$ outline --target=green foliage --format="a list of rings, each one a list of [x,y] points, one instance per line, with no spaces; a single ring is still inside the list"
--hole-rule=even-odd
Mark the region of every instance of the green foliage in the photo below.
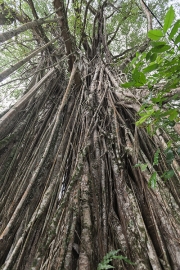
[[[136,123],[137,126],[139,126],[143,124],[146,120],[154,114],[154,108],[153,110],[151,106],[149,106],[146,110],[145,112],[144,110],[140,112],[139,113],[141,117]]]
[[[173,21],[174,21],[175,15],[174,9],[171,7],[173,6],[171,6],[168,11],[165,17],[164,21],[163,32],[166,33],[167,31],[171,26]]]
[[[148,187],[154,188],[152,189],[156,188],[157,182],[157,172],[153,172],[153,173],[150,178],[149,181],[148,185],[150,186]]]
[[[179,146],[176,150],[177,153],[180,157],[180,148]]]
[[[122,1],[107,1],[106,5],[104,5],[105,16],[106,18],[104,23],[106,36],[109,48],[113,55],[120,54],[126,49],[135,47],[146,39],[146,31],[144,31],[146,23],[146,19],[140,10],[140,8],[134,0],[124,0]],[[37,32],[36,34],[30,29],[25,32],[18,35],[6,43],[2,44],[0,59],[1,63],[1,72],[13,65],[39,46],[44,43],[41,37],[46,36],[50,40],[58,33],[58,27],[51,24],[42,25],[43,33],[39,30],[40,37]],[[87,7],[86,1],[76,1],[64,1],[65,7],[67,10],[67,15],[68,24],[71,34],[75,37],[77,45],[77,49],[84,51],[82,33],[86,37],[90,47],[92,46],[93,38],[99,36],[96,32],[98,28],[99,14],[96,20],[94,20],[94,16],[91,11]],[[24,22],[34,20],[35,16],[32,8],[28,1],[12,0],[4,0],[3,2],[7,5],[8,9],[12,8],[20,17],[25,18]],[[22,74],[25,70],[20,69],[15,72],[13,76],[10,76],[9,80],[18,81],[16,85],[14,85],[14,89],[20,89],[22,86],[22,91],[26,87],[33,74],[41,56],[33,58],[29,64],[29,69],[28,80]],[[38,17],[42,18],[48,15],[50,20],[55,17],[53,1],[49,1],[33,0],[33,4]],[[134,86],[138,87],[147,83],[146,77],[146,73],[138,68],[133,72],[134,83],[130,83],[125,87],[130,87]],[[157,13],[159,19],[161,19],[168,2],[167,0],[165,4],[163,0],[151,0],[149,3],[151,9]],[[14,16],[13,23],[10,19],[11,25],[2,25],[2,32],[16,28],[24,23],[20,21]],[[88,5],[97,10],[98,6],[102,5],[102,1],[91,1]],[[8,92],[7,86],[3,85],[1,89],[2,92]],[[152,53],[151,59],[155,59],[157,57],[156,53]],[[12,17],[12,14],[7,12],[7,16]],[[20,77],[22,83],[18,83]],[[19,96],[15,92],[14,97]],[[118,65],[123,61],[120,59]],[[91,23],[94,21],[94,25]]]
[[[137,87],[146,85],[149,90],[149,94],[146,100],[142,105],[138,113],[140,115],[136,125],[140,127],[143,126],[147,128],[147,132],[151,135],[155,133],[158,128],[162,128],[168,132],[173,141],[170,141],[166,150],[160,154],[160,149],[157,149],[154,155],[153,166],[157,166],[160,162],[160,158],[164,157],[165,158],[168,169],[161,175],[162,179],[167,180],[171,179],[175,173],[171,168],[173,161],[180,152],[180,148],[177,142],[177,135],[175,134],[173,129],[174,125],[180,121],[179,107],[180,105],[179,96],[175,94],[171,94],[171,90],[179,86],[180,66],[180,36],[179,32],[180,26],[180,19],[174,22],[175,16],[175,12],[172,6],[171,6],[165,15],[163,29],[157,29],[148,31],[148,36],[151,40],[151,48],[145,53],[141,54],[137,54],[130,65],[133,67],[131,80],[121,86],[126,87]],[[148,185],[152,188],[156,188],[159,171],[154,170],[149,179]],[[148,164],[138,163],[133,167],[139,167],[143,171],[147,170]],[[159,89],[154,86],[160,84],[164,86]]]
[[[167,144],[168,146],[166,150],[164,152],[165,159],[168,165],[171,165],[175,157],[175,151],[177,155],[180,156],[180,147],[178,147],[175,149],[172,148],[172,141],[169,141]],[[151,175],[149,179],[148,186],[151,188],[155,189],[157,186],[158,171],[154,171]],[[167,180],[171,179],[174,175],[175,174],[174,170],[170,169],[171,170],[166,170],[161,176],[162,179]],[[160,157],[160,153],[162,152],[158,148],[154,155],[153,166],[154,168],[154,166],[159,164]],[[139,163],[134,166],[134,168],[140,167],[141,171],[143,171],[147,170],[148,164]]]
[[[172,149],[171,148],[167,148],[165,151],[165,154],[167,163],[171,164],[174,158],[174,153]]]
[[[163,179],[164,177],[164,180],[168,180],[173,177],[175,173],[174,172],[173,170],[171,170],[164,172],[164,174],[162,176]]]
[[[169,38],[170,39],[172,39],[176,33],[177,33],[179,28],[180,28],[180,20],[177,20],[177,21],[174,25],[170,33]]]
[[[135,264],[133,263],[128,259],[125,257],[121,255],[117,255],[120,250],[119,249],[117,250],[111,251],[104,256],[102,262],[98,264],[98,266],[97,270],[107,269],[111,269],[115,268],[113,266],[109,264],[113,259],[123,260],[127,263],[133,265]]]
[[[150,72],[157,69],[159,65],[156,63],[153,64],[152,62],[150,65],[143,69],[144,74],[145,73]]]
[[[147,164],[139,163],[134,166],[136,169],[136,167],[140,167],[141,171],[145,171],[147,168]]]
[[[174,42],[176,45],[180,43],[180,33],[176,38]]]
[[[163,32],[162,31],[158,29],[159,30],[150,30],[148,33],[148,37],[151,39],[156,41],[157,40],[158,40],[164,36]]]
[[[158,149],[155,153],[154,158],[153,165],[158,165],[159,161],[159,159],[160,149]]]
[[[180,56],[179,52],[180,46],[180,36],[179,32],[180,26],[180,20],[178,20],[173,24],[175,16],[175,11],[171,5],[165,16],[163,28],[162,30],[158,29],[148,31],[148,36],[151,40],[151,48],[146,53],[138,54],[133,60],[131,64],[134,68],[132,72],[132,76],[130,81],[121,85],[124,87],[139,87],[145,85],[149,86],[150,94],[147,98],[147,101],[143,104],[139,112],[140,119],[136,123],[137,126],[146,126],[148,133],[152,135],[156,130],[157,128],[162,127],[171,133],[173,125],[180,120],[178,107],[179,103],[177,94],[168,96],[172,89],[175,88],[179,85],[180,67]],[[163,89],[156,90],[155,85],[163,82],[164,86]],[[170,28],[170,35],[166,34]],[[173,37],[175,41],[171,41]]]

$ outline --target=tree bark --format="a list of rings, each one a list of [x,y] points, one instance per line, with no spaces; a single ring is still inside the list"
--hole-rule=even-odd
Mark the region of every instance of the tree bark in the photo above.
[[[128,259],[135,264],[129,264],[127,260],[114,259],[107,264],[115,269],[140,270],[180,270],[180,264],[180,186],[179,159],[175,157],[171,164],[167,162],[165,155],[169,139],[165,131],[157,130],[156,134],[150,136],[144,127],[136,127],[137,115],[142,99],[138,89],[123,89],[120,85],[121,70],[128,65],[129,56],[116,67],[112,67],[102,35],[106,34],[104,28],[104,17],[106,1],[96,10],[90,7],[94,17],[91,47],[94,54],[91,60],[86,50],[80,51],[69,29],[64,1],[54,0],[54,6],[59,17],[60,27],[68,61],[51,57],[49,62],[49,51],[44,62],[55,66],[36,84],[18,102],[9,112],[0,119],[0,223],[0,266],[2,270],[12,269],[55,270],[73,270],[96,269],[106,254],[113,250],[119,250],[119,254]],[[1,74],[1,79],[5,78],[38,52],[48,47],[49,43],[34,52],[11,68]],[[165,181],[163,175],[166,171],[174,171],[172,178]],[[152,189],[149,184],[153,175],[156,175],[156,180]],[[154,163],[154,157],[158,150],[159,156],[158,162]],[[142,51],[147,47],[147,42],[138,48]],[[138,165],[146,165],[143,169]]]
[[[22,99],[15,104],[7,113],[0,118],[0,130],[1,138],[5,136],[6,133],[6,136],[8,132],[10,132],[12,126],[14,125],[15,119],[17,119],[18,114],[26,107],[33,95],[34,95],[38,92],[37,91],[42,85],[55,71],[55,70],[53,67],[42,79],[29,90],[27,94],[24,95]]]
[[[56,22],[57,20],[58,19],[47,20],[44,18],[40,18],[40,19],[24,24],[21,26],[17,28],[0,34],[0,42],[3,42],[8,40],[15,36],[16,36],[21,33],[27,31],[28,29],[32,29],[32,28],[41,24],[47,24],[52,22]]]
[[[131,266],[121,261],[111,263],[118,269],[178,269],[180,264],[180,250],[178,241],[173,240],[180,236],[179,214],[179,176],[175,174],[172,184],[162,181],[160,176],[164,166],[162,161],[156,168],[151,165],[151,159],[157,148],[161,149],[163,154],[164,145],[160,136],[150,140],[144,129],[134,129],[133,122],[135,110],[124,105],[117,105],[117,101],[122,101],[123,95],[116,95],[118,84],[112,72],[98,63],[88,90],[84,84],[81,88],[74,88],[72,83],[78,66],[78,62],[73,68],[67,89],[57,90],[59,86],[51,87],[52,81],[48,86],[48,99],[43,103],[45,91],[39,102],[35,102],[34,113],[38,107],[39,114],[29,116],[28,124],[20,136],[18,130],[22,121],[17,123],[11,137],[4,140],[1,149],[2,174],[1,183],[1,199],[2,231],[0,239],[2,269],[29,269],[34,265],[35,269],[96,269],[99,262],[106,253],[112,249],[121,249],[120,254],[127,257],[136,264]],[[149,178],[154,171],[158,173],[157,187],[153,190],[148,187]],[[148,167],[146,172],[134,167],[138,163],[146,163]],[[113,83],[116,88],[108,87]],[[167,195],[170,203],[166,203]],[[132,97],[126,94],[130,101]],[[13,145],[9,142],[14,141]]]

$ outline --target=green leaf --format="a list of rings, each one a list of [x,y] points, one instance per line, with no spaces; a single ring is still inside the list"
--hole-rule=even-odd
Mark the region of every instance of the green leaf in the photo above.
[[[169,140],[167,143],[168,148],[170,148],[173,142],[172,140]]]
[[[178,43],[180,43],[180,33],[176,38],[174,42],[177,46]]]
[[[180,156],[180,147],[178,147],[177,150],[176,150],[178,155]]]
[[[150,186],[148,187],[154,188],[152,189],[156,188],[157,180],[157,172],[153,172],[153,173],[150,178],[149,181],[148,185]]]
[[[98,270],[105,269],[113,269],[114,267],[110,265],[105,264],[107,265],[102,265],[101,263],[100,267],[98,266],[99,267]]]
[[[154,110],[151,110],[149,111],[139,119],[136,123],[137,126],[139,126],[143,124],[154,112]]]
[[[169,36],[169,39],[172,39],[177,32],[178,30],[179,27],[180,29],[180,20],[177,20],[177,21],[174,25]]]
[[[120,85],[125,88],[129,88],[133,86],[134,86],[134,82],[128,82]]]
[[[155,61],[157,57],[157,53],[153,53],[150,57],[150,61],[153,62]]]
[[[134,81],[134,86],[138,86],[143,85],[146,83],[146,78],[144,74],[145,73],[140,72],[137,68],[135,68],[132,74],[132,77]]]
[[[159,160],[159,156],[160,150],[159,149],[155,152],[153,165],[158,165]]]
[[[124,260],[125,261],[129,264],[135,265],[133,264],[135,263],[133,263],[127,258],[121,255],[117,255],[117,253],[121,250],[117,249],[119,250],[115,250],[111,251],[104,256],[102,262],[98,264],[98,266],[97,270],[106,269],[110,269],[114,268],[114,267],[108,264],[108,263],[114,259]]]
[[[168,74],[169,77],[169,72],[171,77],[171,73],[172,74],[179,71],[180,69],[180,65],[176,64],[178,65],[169,66],[171,67],[168,69],[166,69],[166,75],[165,73],[166,78]]]
[[[146,72],[150,72],[158,68],[159,65],[155,63],[156,64],[152,64],[147,67],[143,69],[143,72],[148,73]]]
[[[175,12],[172,6],[171,6],[168,11],[166,15],[165,16],[163,30],[165,34],[167,31],[171,26],[174,20],[175,16]]]
[[[140,167],[141,165],[141,163],[137,163],[139,164],[135,164],[134,167]]]
[[[141,164],[141,170],[144,171],[146,170],[147,166],[147,164]]]
[[[147,115],[142,117],[141,117],[139,121],[136,122],[137,127],[138,126],[144,123],[149,116]]]
[[[156,30],[151,30],[148,32],[148,36],[151,40],[155,40],[155,41],[160,39],[160,38],[164,36],[163,32],[162,31],[157,29],[158,30],[154,29]]]
[[[153,133],[154,132],[152,124],[148,124],[150,125],[147,125],[146,129],[148,134],[151,136]]]
[[[146,58],[147,62],[150,58],[152,53],[150,52],[152,51],[149,51],[146,56]]]
[[[165,179],[169,179],[173,177],[174,175],[175,174],[173,170],[168,170],[170,171],[167,171],[161,176]]]
[[[149,110],[145,112],[145,113],[136,123],[137,126],[140,125],[146,121],[148,117],[149,118],[154,112],[154,110],[153,109],[149,109]]]
[[[175,121],[168,121],[168,125],[172,127],[176,126],[175,125]]]
[[[113,250],[108,253],[105,257],[107,256],[107,258],[109,258],[117,254],[120,250],[120,249],[116,250]]]
[[[162,103],[163,100],[164,102],[164,96],[163,98],[162,93],[159,93],[158,95],[153,98],[151,98],[151,101],[154,103]]]
[[[169,45],[160,45],[155,47],[151,50],[153,51],[151,52],[158,53],[164,52],[170,49],[172,47]]]
[[[177,118],[178,114],[177,110],[176,109],[172,109],[169,113],[170,117],[169,115],[169,120],[173,121]]]
[[[145,73],[139,72],[138,82],[143,85],[146,83],[146,76],[143,74]]]
[[[147,167],[147,164],[139,163],[134,166],[135,167],[140,167],[142,171],[145,171]]]
[[[138,81],[139,73],[138,69],[136,68],[135,68],[132,74],[132,77],[134,81]]]
[[[174,153],[172,149],[171,148],[167,148],[165,151],[166,159],[167,163],[170,163],[171,164],[174,158]]]
[[[162,41],[153,41],[155,42],[151,42],[153,47],[159,46],[162,45],[167,45],[166,42]]]

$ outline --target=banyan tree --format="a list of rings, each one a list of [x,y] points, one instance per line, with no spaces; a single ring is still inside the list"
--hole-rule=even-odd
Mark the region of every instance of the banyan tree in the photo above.
[[[116,269],[151,269],[155,270],[180,269],[180,178],[178,158],[168,163],[164,154],[170,135],[162,129],[157,129],[153,134],[149,134],[145,126],[137,126],[138,112],[149,91],[147,87],[141,88],[124,88],[120,85],[126,82],[131,75],[131,69],[127,66],[136,54],[146,51],[149,45],[146,28],[151,29],[155,19],[144,1],[80,1],[74,0],[70,1],[56,0],[52,3],[44,1],[27,0],[23,1],[1,1],[1,9],[0,22],[3,27],[3,31],[0,36],[2,55],[8,50],[16,57],[1,70],[0,77],[2,88],[10,84],[14,92],[13,84],[21,86],[23,94],[12,107],[1,114],[0,121],[0,261],[1,269],[26,270],[30,269],[45,270],[52,269],[95,270],[106,254],[113,250],[119,250],[119,254],[129,259],[133,264],[129,264],[126,260],[111,260],[110,265]],[[149,184],[149,180],[154,172],[157,177],[156,185],[153,189]],[[173,176],[165,181],[162,176],[166,170],[173,170]],[[152,163],[158,148],[160,158],[158,163]],[[161,17],[161,0],[156,11]],[[138,164],[146,164],[144,171]],[[154,1],[150,7],[155,8]],[[21,48],[21,56],[17,53]]]

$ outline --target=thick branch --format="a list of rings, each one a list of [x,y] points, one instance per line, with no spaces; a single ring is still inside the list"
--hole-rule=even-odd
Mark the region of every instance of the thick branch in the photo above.
[[[0,133],[1,139],[8,131],[9,133],[9,125],[12,123],[14,123],[14,121],[17,117],[18,113],[26,106],[30,99],[37,91],[46,80],[54,73],[55,69],[53,67],[41,80],[28,91],[28,93],[23,96],[2,118],[0,118]]]
[[[140,1],[143,11],[145,14],[146,15],[148,24],[147,25],[147,29],[148,31],[152,29],[152,15],[151,14],[144,3],[144,2],[145,1],[141,0]]]
[[[144,42],[145,43],[141,45],[138,50],[131,55],[131,56],[126,58],[120,66],[120,68],[119,66],[120,70],[124,70],[124,69],[136,55],[136,53],[137,51],[141,53],[145,51],[149,45],[149,41],[148,39]]]
[[[81,36],[79,46],[80,48],[81,44],[82,43],[84,48],[87,53],[88,58],[90,55],[91,57],[91,49],[88,43],[87,36],[85,32],[86,22],[87,18],[88,8],[90,4],[93,1],[91,0],[87,3],[84,15],[84,20],[82,23],[82,19],[80,15],[81,10],[75,6],[75,5],[74,3],[74,8],[76,16],[79,20],[81,32]]]
[[[44,31],[44,30],[40,24],[38,28],[37,27],[37,32],[41,33],[40,34],[40,35],[46,43],[50,41],[49,40]],[[37,14],[36,10],[34,6],[34,4],[32,0],[28,0],[28,3],[32,11],[34,18],[38,20],[39,18]]]
[[[59,17],[60,26],[62,34],[62,36],[64,40],[66,48],[66,52],[68,56],[69,54],[69,68],[70,72],[72,70],[73,64],[75,60],[75,54],[74,56],[75,48],[74,41],[69,29],[68,25],[67,18],[65,11],[64,5],[64,1],[60,0],[54,0],[54,6],[56,10],[56,12]]]
[[[113,56],[113,59],[119,58],[120,57],[133,50],[138,48],[138,46],[134,46],[136,47],[130,48],[124,51],[117,55]]]
[[[88,5],[88,8],[93,15],[96,15],[97,14],[97,10],[92,6],[90,4],[92,1],[91,0],[88,2],[84,0],[83,0],[83,4],[84,2],[87,7]]]
[[[32,21],[33,22],[29,22],[17,28],[0,34],[0,42],[2,42],[6,41],[19,34],[28,30],[29,29],[31,29],[38,26],[42,24],[47,24],[52,22],[56,22],[58,20],[54,19],[50,20],[46,20],[46,18],[40,18],[40,19]]]
[[[75,41],[73,36],[71,35],[68,24],[66,12],[65,13],[64,1],[62,0],[54,0],[54,2],[53,2],[57,15],[58,15],[60,24],[61,32],[65,45],[66,49],[66,53],[68,56],[69,71],[72,71],[73,66],[76,59],[75,54],[76,50],[75,45]],[[80,85],[81,81],[81,78],[79,73],[76,69],[75,83],[76,85]]]
[[[50,45],[56,40],[58,39],[56,38],[51,41],[47,43],[47,44],[36,50],[32,53],[14,65],[4,71],[0,73],[0,82],[7,78],[7,77],[22,66],[26,63],[32,58],[40,52],[47,48]]]

